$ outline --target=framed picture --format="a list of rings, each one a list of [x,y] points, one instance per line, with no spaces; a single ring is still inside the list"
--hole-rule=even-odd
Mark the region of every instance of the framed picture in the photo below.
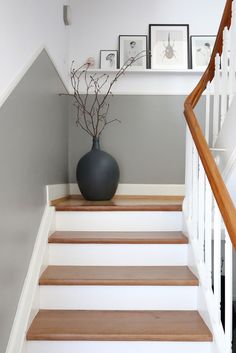
[[[119,67],[121,67],[131,58],[139,57],[141,58],[136,61],[135,61],[129,69],[132,70],[142,70],[147,68],[147,36],[145,35],[120,35],[119,38]]]
[[[149,39],[150,61],[150,68],[153,69],[175,70],[182,69],[189,69],[189,25],[185,24],[180,25],[170,24],[149,24]]]
[[[190,40],[191,46],[191,65],[192,69],[199,70],[205,70],[209,63],[214,45],[215,44],[216,36],[210,35],[193,35]]]
[[[118,53],[118,51],[116,50],[101,50],[100,53],[100,68],[103,69],[112,70],[117,69]]]

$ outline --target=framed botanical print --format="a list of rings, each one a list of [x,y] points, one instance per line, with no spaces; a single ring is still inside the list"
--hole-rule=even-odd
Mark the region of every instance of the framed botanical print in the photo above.
[[[189,67],[189,24],[149,24],[149,39],[150,61],[150,68],[153,69],[173,70],[188,69]]]
[[[103,69],[112,70],[117,69],[118,53],[118,51],[116,50],[101,50],[100,53],[100,68]]]
[[[127,63],[130,58],[139,58],[139,59],[135,61],[129,69],[132,70],[142,70],[147,68],[147,36],[145,35],[120,35],[119,38],[119,67],[121,67],[126,63]]]
[[[205,70],[209,63],[214,45],[215,44],[216,36],[212,35],[193,35],[190,40],[191,50],[191,65],[192,69],[199,70]]]

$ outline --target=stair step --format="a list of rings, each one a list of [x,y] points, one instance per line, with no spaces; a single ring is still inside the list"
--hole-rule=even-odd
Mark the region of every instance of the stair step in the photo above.
[[[39,281],[40,285],[108,285],[112,286],[117,285],[137,285],[141,286],[145,285],[152,286],[198,286],[198,280],[188,268],[187,266],[49,266],[43,273]]]
[[[82,211],[80,212],[67,211],[65,212],[56,212],[55,219],[55,230],[72,231],[91,231],[96,232],[100,231],[105,232],[129,232],[127,231],[135,232],[178,231],[182,231],[183,221],[183,216],[182,212],[176,211],[177,212],[162,211],[158,212],[154,211],[145,212],[133,211],[128,212],[124,211],[116,212],[99,212]]]
[[[182,211],[182,207],[183,197],[177,196],[115,196],[112,200],[108,201],[88,201],[79,196],[70,196],[68,199],[57,202],[57,201],[52,202],[52,205],[54,205],[57,211]]]
[[[189,353],[198,353],[200,352],[209,353],[217,352],[213,347],[213,342],[193,342],[157,341],[63,341],[63,345],[61,341],[28,341],[26,344],[28,353],[79,353],[77,352],[86,353],[119,353],[123,352],[128,353]]]
[[[59,310],[40,310],[36,316],[27,334],[27,340],[70,341],[83,341],[81,340],[96,341],[212,341],[212,335],[197,311],[115,311]]]
[[[125,285],[77,285],[41,285],[39,289],[40,293],[40,309],[57,310],[197,310],[198,306],[198,286],[153,286],[141,285],[137,286]]]
[[[186,266],[188,263],[188,244],[64,244],[51,243],[49,246],[49,265],[70,266]]]
[[[55,243],[78,244],[142,244],[187,244],[188,240],[182,232],[165,231],[163,232],[111,232],[107,231],[103,232],[101,231],[97,232],[89,231],[55,231],[49,238],[49,243]]]

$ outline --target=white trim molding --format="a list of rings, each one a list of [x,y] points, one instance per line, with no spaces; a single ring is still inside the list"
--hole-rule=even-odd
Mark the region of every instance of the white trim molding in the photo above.
[[[185,192],[185,184],[119,184],[117,190],[116,195],[134,195],[143,196],[141,195],[149,196],[153,195],[160,196],[184,196]],[[63,184],[47,185],[46,189],[47,191],[47,202],[50,203],[50,201],[65,197],[71,195],[81,195],[78,185],[74,183],[69,184]]]
[[[2,106],[16,87],[32,65],[38,57],[42,52],[44,50],[45,50],[51,61],[63,85],[67,93],[69,88],[68,84],[63,77],[58,68],[55,61],[51,55],[49,50],[45,44],[41,44],[36,51],[34,51],[32,55],[29,59],[21,68],[18,72],[14,79],[11,82],[5,90],[0,96],[0,107]]]
[[[174,196],[184,196],[185,188],[183,184],[119,184],[116,193],[116,195],[144,195],[146,196],[157,195],[164,196],[162,195],[169,196],[167,195]],[[73,195],[79,195],[81,194],[77,184],[70,184],[69,186],[70,194]]]
[[[52,185],[48,185],[46,186],[47,202],[49,205],[50,201],[65,197],[69,195],[70,193],[70,191],[69,184],[56,184]]]
[[[46,206],[44,212],[38,232],[28,270],[23,287],[17,309],[12,328],[6,351],[6,353],[11,353],[22,352],[25,348],[25,335],[29,325],[39,308],[39,300],[37,300],[39,293],[38,279],[43,268],[47,265],[48,261],[47,257],[48,237],[49,234],[53,229],[55,211],[53,207]]]

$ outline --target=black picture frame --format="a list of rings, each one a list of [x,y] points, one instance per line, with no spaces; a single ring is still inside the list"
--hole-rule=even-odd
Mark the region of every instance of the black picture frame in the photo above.
[[[189,37],[189,24],[149,24],[149,69],[172,70],[186,70],[190,68],[190,60]],[[155,49],[155,63],[151,61],[153,61],[154,54],[153,45],[153,28],[158,28],[162,29],[166,26],[166,30],[170,33],[172,28],[176,30],[181,27],[184,31],[183,33],[185,37],[184,42],[184,48],[182,52],[184,59],[182,65],[178,64],[174,64],[174,60],[170,63],[166,62],[166,65],[159,63],[157,58],[158,56],[157,49]],[[170,44],[171,38],[171,34],[164,40],[162,40],[163,52],[159,53],[159,58],[162,55],[167,55],[166,59],[171,59],[175,57],[173,56],[174,52],[174,46]],[[167,46],[171,46],[168,50]],[[171,54],[172,58],[168,58]],[[167,45],[164,44],[167,43]]]
[[[141,38],[143,38],[143,41],[144,47],[140,48],[142,50],[136,50],[136,56],[140,51],[145,51],[146,55],[141,59],[140,60],[142,60],[142,65],[137,65],[138,62],[140,62],[139,60],[135,63],[128,69],[131,70],[144,70],[148,68],[148,36],[146,35],[119,35],[118,42],[119,53],[118,58],[118,68],[121,68],[122,66],[125,62],[126,61],[124,56],[125,50],[122,45],[122,39],[128,39],[129,37],[129,41],[136,41]],[[128,55],[126,53],[126,59],[128,59]],[[135,56],[135,52],[134,50],[134,54]]]

